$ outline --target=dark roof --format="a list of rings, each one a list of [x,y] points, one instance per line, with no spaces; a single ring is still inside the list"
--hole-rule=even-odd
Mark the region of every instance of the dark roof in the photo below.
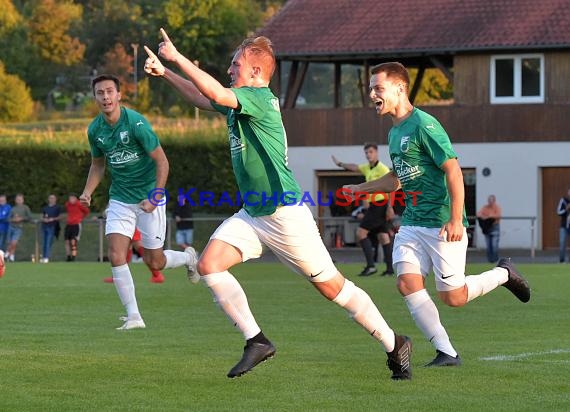
[[[349,55],[409,55],[491,50],[534,50],[560,48],[570,48],[570,0],[402,0],[391,2],[384,0],[289,0],[277,14],[258,33],[268,36],[274,43],[278,57]]]

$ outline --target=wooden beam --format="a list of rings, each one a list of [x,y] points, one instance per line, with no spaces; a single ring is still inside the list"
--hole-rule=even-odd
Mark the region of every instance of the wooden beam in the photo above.
[[[334,103],[332,107],[337,108],[341,107],[341,67],[340,63],[336,62],[334,64]]]
[[[409,101],[413,104],[421,85],[424,75],[426,66],[424,62],[422,61],[418,69],[417,75],[415,79],[414,83],[410,92]]]
[[[431,56],[433,57],[429,57],[430,62],[434,65],[433,66],[440,70],[444,75],[450,83],[452,85],[453,85],[454,77],[453,73],[450,69],[449,67],[445,66],[441,60],[436,57]]]
[[[295,107],[297,98],[298,98],[308,67],[309,63],[307,62],[302,62],[299,66],[299,61],[293,61],[291,67],[287,89],[284,107],[286,109],[290,109]]]

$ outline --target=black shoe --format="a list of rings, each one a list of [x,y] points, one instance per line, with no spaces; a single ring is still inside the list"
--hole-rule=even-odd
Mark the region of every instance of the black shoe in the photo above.
[[[377,273],[377,270],[375,266],[368,266],[363,269],[363,271],[357,276],[369,276],[374,274]]]
[[[275,347],[271,343],[267,344],[263,343],[253,342],[247,344],[244,348],[244,352],[240,361],[228,372],[227,376],[230,378],[238,377],[248,372],[261,362],[273,357],[276,351]]]
[[[396,343],[394,351],[388,354],[387,365],[392,372],[391,380],[410,380],[412,377],[411,362],[410,364],[412,349],[412,343],[410,337],[396,335]]]
[[[71,256],[67,256],[66,261],[68,262],[72,261],[72,257]]]
[[[433,360],[424,366],[427,367],[433,367],[454,366],[460,366],[462,362],[458,353],[456,357],[453,357],[439,350],[436,350],[437,355]]]
[[[395,274],[394,271],[385,270],[385,271],[381,273],[381,276],[393,276]]]
[[[530,287],[528,283],[516,270],[510,258],[501,258],[498,263],[496,267],[502,267],[508,271],[508,278],[507,282],[502,285],[510,291],[521,301],[525,303],[530,300]]]

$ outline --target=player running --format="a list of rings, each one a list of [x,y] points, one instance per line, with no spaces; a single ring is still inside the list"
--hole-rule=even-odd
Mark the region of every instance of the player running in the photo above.
[[[112,269],[113,281],[121,301],[127,312],[127,319],[119,330],[145,328],[145,324],[140,314],[136,298],[133,279],[126,258],[136,227],[141,231],[145,263],[153,270],[187,266],[189,278],[195,275],[197,258],[195,250],[191,247],[182,252],[170,250],[163,250],[166,228],[165,200],[160,197],[166,183],[169,170],[169,164],[157,137],[148,122],[141,114],[120,105],[121,94],[119,79],[111,75],[100,75],[92,80],[92,88],[100,113],[91,123],[88,128],[88,136],[92,157],[91,165],[85,186],[80,201],[85,205],[90,205],[93,192],[102,180],[106,164],[110,170],[112,183],[109,192],[110,201],[107,212],[105,233],[109,243],[108,254]]]
[[[222,223],[211,237],[197,265],[198,270],[219,306],[243,335],[246,341],[242,358],[226,375],[231,378],[243,375],[276,352],[274,345],[267,339],[252,314],[244,290],[229,270],[234,265],[261,255],[263,244],[267,245],[285,264],[309,281],[324,296],[345,309],[386,351],[393,379],[411,379],[411,342],[409,338],[395,334],[386,322],[368,294],[342,275],[335,266],[322,240],[311,212],[306,205],[283,206],[300,195],[301,190],[287,164],[287,140],[281,117],[278,98],[272,93],[268,86],[275,69],[275,59],[271,41],[264,37],[248,38],[237,48],[228,70],[232,88],[225,87],[178,52],[162,28],[163,41],[159,46],[159,55],[168,61],[174,62],[188,79],[184,78],[165,68],[154,53],[145,46],[149,56],[145,63],[145,72],[155,76],[160,76],[177,89],[190,102],[201,109],[220,112],[227,117],[231,158],[240,193],[254,192],[266,196],[267,202],[246,202],[244,208]]]

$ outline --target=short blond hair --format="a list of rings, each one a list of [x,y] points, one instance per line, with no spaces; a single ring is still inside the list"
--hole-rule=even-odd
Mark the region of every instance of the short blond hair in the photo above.
[[[270,80],[275,70],[276,66],[275,56],[274,54],[273,45],[270,39],[264,36],[254,37],[246,38],[238,48],[243,54],[246,59],[252,59],[254,63],[260,65],[262,68],[262,72],[268,74],[267,80]]]

